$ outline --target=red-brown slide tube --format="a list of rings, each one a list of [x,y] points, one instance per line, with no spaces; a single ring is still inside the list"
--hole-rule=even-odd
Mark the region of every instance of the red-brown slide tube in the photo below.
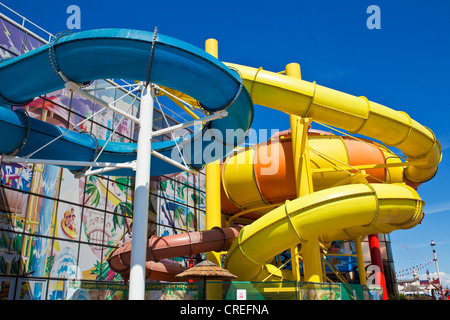
[[[169,260],[165,261],[156,262],[154,261],[147,261],[146,264],[145,278],[149,279],[157,280],[162,281],[177,282],[181,281],[175,277],[178,273],[184,272],[188,268]],[[126,283],[129,279],[129,268],[125,272],[121,272],[121,276]]]
[[[155,280],[175,281],[174,275],[185,269],[176,269],[179,267],[157,261],[164,259],[213,251],[219,252],[228,250],[234,240],[238,235],[243,226],[235,225],[226,228],[222,228],[216,227],[210,230],[184,233],[162,237],[153,236],[148,240],[147,253],[146,275]],[[131,242],[130,240],[114,251],[108,260],[109,265],[112,270],[125,276],[129,271],[131,255]],[[168,276],[171,280],[161,279]],[[167,273],[172,275],[161,275]]]

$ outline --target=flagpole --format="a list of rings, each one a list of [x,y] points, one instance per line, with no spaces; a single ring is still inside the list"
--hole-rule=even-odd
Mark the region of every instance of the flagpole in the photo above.
[[[439,286],[439,291],[442,299],[443,297],[442,285],[441,283],[439,271],[438,265],[436,252],[435,247],[436,244],[435,243],[432,239],[430,245],[432,249],[433,253],[433,260],[435,261],[437,273],[438,280]]]

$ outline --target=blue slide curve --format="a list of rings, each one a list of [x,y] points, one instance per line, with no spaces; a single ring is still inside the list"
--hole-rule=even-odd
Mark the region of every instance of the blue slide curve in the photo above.
[[[117,78],[147,81],[150,56],[153,45],[152,61],[149,82],[168,87],[184,93],[198,100],[204,109],[210,113],[226,109],[228,113],[226,117],[211,121],[200,132],[178,141],[183,143],[182,149],[191,167],[195,169],[201,168],[206,162],[220,158],[225,155],[245,139],[243,134],[236,136],[232,142],[222,143],[219,135],[211,136],[211,129],[215,129],[225,138],[227,129],[245,133],[250,127],[253,119],[253,103],[237,72],[230,69],[214,57],[202,50],[185,42],[166,36],[158,34],[153,46],[154,32],[124,29],[98,29],[57,37],[53,42],[17,57],[0,62],[0,154],[7,155],[26,156],[68,130],[29,117],[22,111],[12,111],[10,106],[23,104],[37,97],[63,88],[65,83],[57,71],[75,83],[87,83],[93,80]],[[36,159],[84,161],[93,161],[106,142],[86,133],[70,132],[30,157]],[[97,161],[121,163],[136,160],[137,143],[109,142]],[[156,157],[152,157],[151,176],[180,172],[180,169]],[[170,158],[176,145],[174,141],[153,142],[151,148]],[[117,176],[134,176],[135,172],[130,169],[117,169],[106,174]],[[215,156],[205,160],[202,155],[206,148],[214,150]],[[67,166],[71,170],[82,170],[80,166]]]

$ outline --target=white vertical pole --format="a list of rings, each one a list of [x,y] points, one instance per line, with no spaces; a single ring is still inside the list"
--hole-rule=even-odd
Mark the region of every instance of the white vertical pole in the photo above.
[[[135,189],[133,221],[131,258],[129,288],[129,300],[144,300],[145,296],[145,275],[146,253],[147,242],[148,214],[149,188],[150,180],[151,138],[153,118],[153,94],[151,85],[147,85],[147,87],[143,90],[140,107],[140,130],[138,138],[137,151]]]

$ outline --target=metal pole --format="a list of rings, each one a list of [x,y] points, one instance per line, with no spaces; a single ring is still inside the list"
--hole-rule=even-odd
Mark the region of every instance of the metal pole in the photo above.
[[[151,137],[153,118],[153,90],[150,84],[143,90],[140,107],[140,119],[139,117],[140,129],[137,147],[136,174],[133,220],[132,239],[129,290],[129,300],[145,300],[145,294],[146,249],[147,243],[148,215],[149,188],[150,180],[151,141]]]
[[[362,238],[358,237],[356,238],[355,239],[355,245],[357,257],[357,261],[358,269],[360,284],[363,285],[367,285],[366,272],[365,270],[364,259],[361,242]]]
[[[434,262],[435,260],[437,274],[439,285],[440,286],[439,290],[441,298],[442,299],[443,297],[442,292],[443,294],[442,287],[439,272],[438,264],[437,260],[436,251],[434,247],[435,247],[435,244],[433,240],[431,241],[431,245],[434,257],[433,258]]]
[[[33,159],[18,157],[11,157],[3,156],[1,161],[6,162],[22,163],[33,164],[33,163],[40,164],[45,164],[61,166],[77,166],[84,167],[82,166],[99,167],[106,167],[115,169],[122,168],[132,168],[133,166],[132,162],[119,163],[109,162],[103,162],[81,161],[62,160],[42,159]]]

